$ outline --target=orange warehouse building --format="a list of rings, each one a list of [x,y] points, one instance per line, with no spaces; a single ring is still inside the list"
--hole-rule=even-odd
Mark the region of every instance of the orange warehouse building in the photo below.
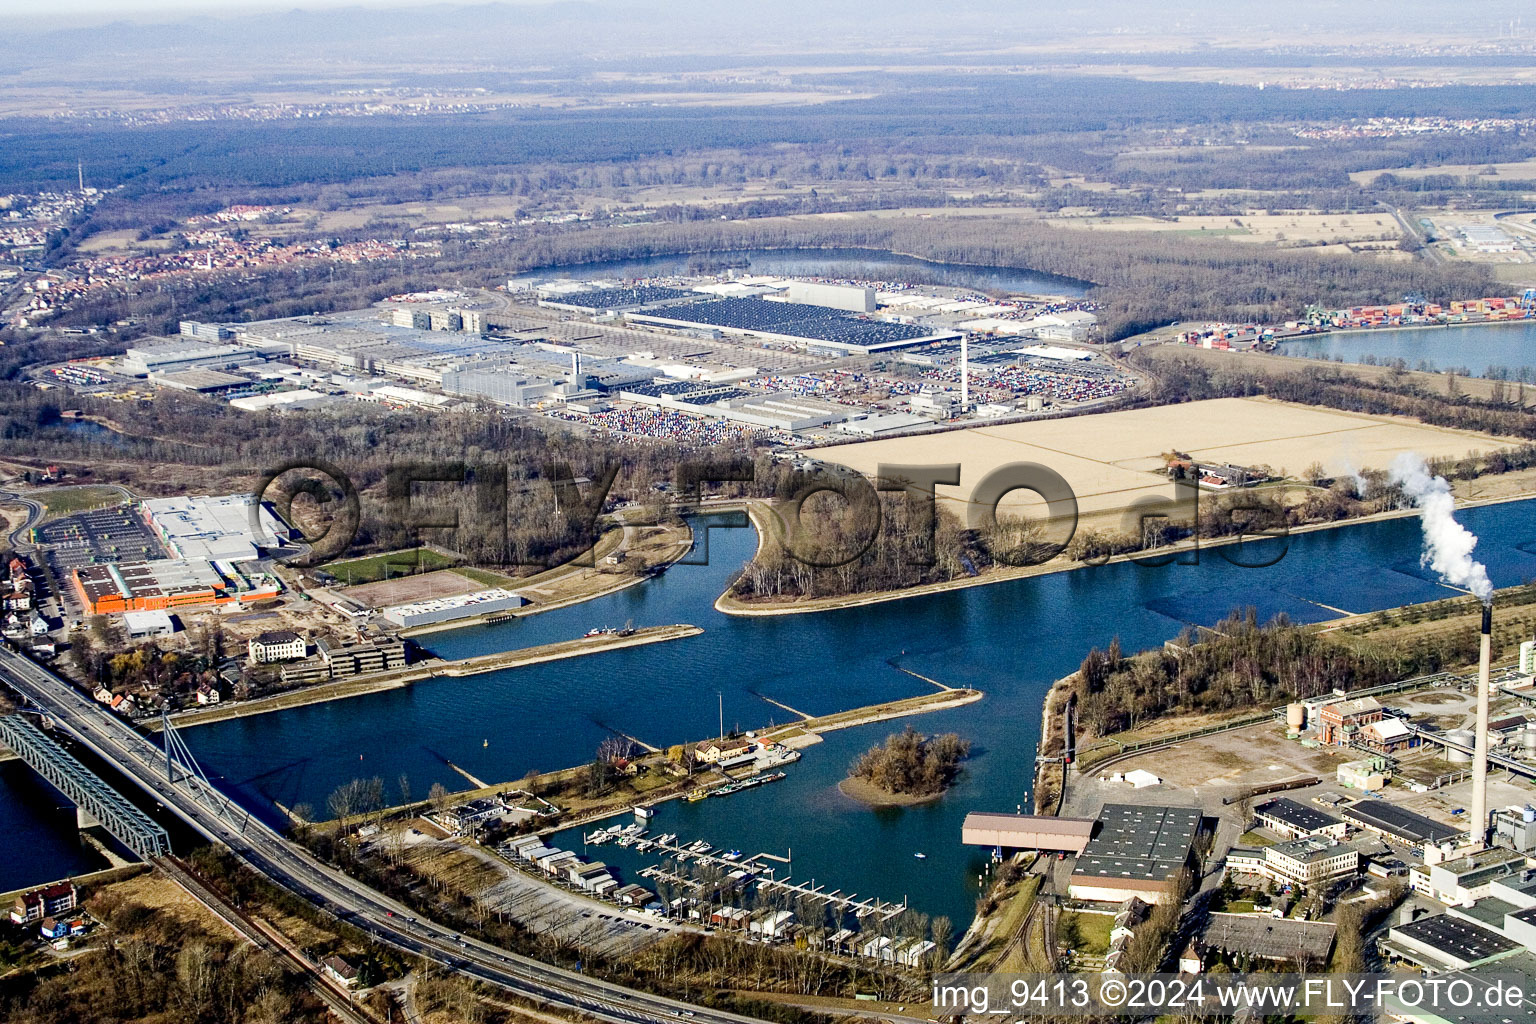
[[[133,611],[165,611],[197,606],[245,602],[275,596],[280,592],[276,584],[243,589],[227,580],[207,562],[168,559],[147,562],[113,563],[80,567],[71,573],[72,586],[88,614],[109,614]]]

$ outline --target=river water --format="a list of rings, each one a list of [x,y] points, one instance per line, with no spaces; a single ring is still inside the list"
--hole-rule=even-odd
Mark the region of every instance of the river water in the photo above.
[[[1338,359],[1359,364],[1369,356],[1384,364],[1402,358],[1410,369],[1420,369],[1422,363],[1435,371],[1464,366],[1475,376],[1487,376],[1490,367],[1507,367],[1510,381],[1518,379],[1522,368],[1530,374],[1526,379],[1536,381],[1536,320],[1505,324],[1448,325],[1443,327],[1338,332],[1284,341],[1276,348],[1279,354],[1318,359]]]
[[[1359,613],[1450,594],[1419,566],[1418,520],[1403,519],[1297,535],[1276,565],[1258,570],[1234,566],[1217,551],[1204,552],[1198,564],[1154,568],[1119,564],[814,615],[746,619],[717,613],[712,603],[756,547],[751,529],[708,529],[708,556],[606,598],[500,625],[437,634],[426,639],[440,655],[461,657],[569,638],[594,626],[688,622],[706,629],[698,637],[473,677],[422,682],[410,688],[190,729],[186,738],[204,764],[257,810],[303,801],[322,809],[327,792],[354,775],[381,775],[391,787],[403,772],[418,799],[435,780],[456,789],[468,785],[444,759],[487,781],[515,780],[531,768],[548,769],[588,761],[610,729],[658,746],[717,734],[717,699],[723,701],[727,727],[756,728],[791,717],[763,696],[813,715],[933,690],[893,664],[944,682],[983,689],[984,701],[912,720],[924,732],[955,730],[973,742],[973,756],[960,782],[936,804],[872,812],[835,790],[853,757],[901,725],[886,722],[830,734],[791,767],[786,780],[728,797],[663,806],[651,827],[731,848],[793,855],[793,876],[888,900],[908,896],[919,909],[968,921],[985,852],[959,845],[960,821],[969,809],[1012,810],[1027,799],[1044,690],[1115,634],[1131,650],[1160,644],[1189,622],[1212,623],[1236,607],[1253,604],[1265,619],[1279,612],[1310,622],[1334,616],[1323,605]],[[1482,538],[1478,551],[1500,587],[1536,578],[1536,505],[1526,502],[1465,510],[1460,518]],[[604,846],[600,857],[625,865],[629,852]]]
[[[938,263],[876,250],[831,248],[827,249],[735,250],[699,254],[656,256],[541,269],[513,277],[517,281],[543,281],[561,278],[584,280],[620,278],[625,279],[689,275],[691,263],[745,259],[749,264],[742,272],[757,274],[949,285],[1030,294],[1081,297],[1090,286],[1082,281],[1015,268]]]

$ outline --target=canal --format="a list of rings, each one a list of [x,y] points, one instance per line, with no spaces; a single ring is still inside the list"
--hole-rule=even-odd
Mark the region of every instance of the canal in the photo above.
[[[1263,569],[1238,568],[1216,551],[1203,552],[1198,564],[1148,568],[1125,563],[814,615],[743,619],[715,612],[712,602],[755,549],[753,533],[708,519],[708,564],[680,564],[653,580],[596,601],[499,625],[435,634],[428,643],[443,656],[463,657],[575,636],[596,625],[694,623],[707,632],[688,639],[474,677],[428,681],[414,687],[187,730],[197,756],[253,807],[270,813],[273,801],[324,808],[327,793],[352,777],[380,775],[392,789],[402,772],[418,799],[435,780],[457,789],[467,785],[445,759],[488,781],[515,780],[525,773],[590,761],[599,742],[614,729],[660,747],[717,733],[717,699],[723,700],[727,727],[754,728],[789,717],[763,697],[815,715],[932,689],[895,665],[950,684],[982,688],[986,700],[914,720],[923,732],[955,730],[973,742],[973,756],[960,782],[940,801],[920,807],[872,811],[842,796],[836,788],[853,757],[900,725],[885,723],[833,733],[790,767],[786,780],[724,798],[664,805],[651,826],[728,848],[793,855],[794,876],[948,915],[964,927],[985,853],[959,846],[959,824],[968,809],[1015,809],[1029,789],[1043,693],[1055,679],[1072,671],[1088,649],[1117,635],[1129,650],[1161,644],[1189,622],[1212,623],[1233,609],[1252,604],[1264,619],[1281,612],[1308,622],[1333,617],[1323,604],[1357,613],[1449,595],[1419,564],[1418,520],[1393,520],[1298,535],[1278,563]],[[1536,504],[1521,502],[1465,510],[1460,518],[1482,538],[1478,551],[1500,587],[1536,578]]]

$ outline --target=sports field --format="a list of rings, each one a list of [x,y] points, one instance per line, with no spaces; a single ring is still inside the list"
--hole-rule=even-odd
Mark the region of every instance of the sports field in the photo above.
[[[324,570],[345,584],[361,584],[452,566],[453,560],[429,548],[415,548],[330,563],[324,566]]]
[[[381,608],[395,605],[464,594],[486,589],[486,586],[451,569],[417,575],[401,577],[348,588],[345,596],[371,608]]]
[[[1164,472],[1163,452],[1182,451],[1205,463],[1268,466],[1276,476],[1300,475],[1316,461],[1330,474],[1385,468],[1399,452],[1416,452],[1427,458],[1490,452],[1515,443],[1489,435],[1430,426],[1399,418],[1349,413],[1258,398],[1232,398],[865,442],[818,450],[819,457],[875,477],[881,464],[934,465],[960,463],[960,485],[938,487],[940,497],[965,506],[978,482],[991,471],[1009,463],[1038,462],[1064,477],[1075,493],[1081,514],[1112,514],[1143,497],[1171,499],[1174,491]],[[1002,505],[1003,511],[1026,513],[1040,502],[1029,492],[1014,492]]]

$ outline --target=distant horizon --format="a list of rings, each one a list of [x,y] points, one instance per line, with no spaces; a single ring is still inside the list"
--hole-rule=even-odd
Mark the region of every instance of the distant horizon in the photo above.
[[[906,0],[844,0],[827,4],[787,0],[779,11],[791,24],[810,20],[831,23],[864,18],[873,27],[887,21],[902,23],[919,32],[931,31],[950,15],[995,16],[1000,23],[1017,22],[1021,16],[1044,24],[1062,20],[1102,28],[1110,24],[1133,35],[1202,39],[1216,23],[1253,22],[1256,26],[1294,30],[1303,39],[1319,40],[1315,33],[1319,20],[1346,14],[1333,8],[1331,0],[1298,0],[1279,10],[1265,0],[1183,0],[1176,6],[1149,11],[1134,0],[1069,0],[1058,6],[1018,4],[991,10],[978,0],[940,0],[935,5]],[[253,15],[364,9],[397,11],[500,6],[542,8],[569,6],[601,8],[604,21],[619,11],[706,30],[710,22],[731,23],[740,17],[741,11],[706,0],[0,0],[0,16],[28,27],[88,27],[117,22],[150,24],[197,18],[241,18]],[[1388,6],[1363,2],[1349,14],[1357,18],[1366,13],[1382,34],[1377,42],[1389,43],[1394,32],[1448,33],[1457,37],[1536,38],[1536,14],[1528,18],[1523,0],[1468,0],[1450,14],[1435,0],[1405,0]],[[1342,46],[1370,45],[1366,38]]]

